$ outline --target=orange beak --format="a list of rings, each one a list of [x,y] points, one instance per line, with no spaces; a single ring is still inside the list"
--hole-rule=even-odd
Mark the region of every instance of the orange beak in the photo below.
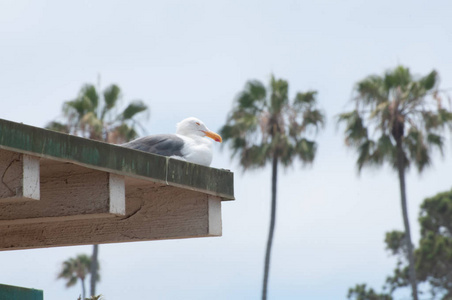
[[[217,142],[222,142],[222,140],[221,136],[214,132],[210,131],[203,131],[205,135],[206,136],[212,139]]]

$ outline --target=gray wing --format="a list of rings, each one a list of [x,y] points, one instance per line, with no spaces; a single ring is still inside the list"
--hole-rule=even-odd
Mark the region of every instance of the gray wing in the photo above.
[[[121,146],[165,156],[183,156],[181,150],[184,145],[184,141],[176,135],[168,134],[159,134],[157,135],[153,135],[141,138],[135,140],[121,145]]]

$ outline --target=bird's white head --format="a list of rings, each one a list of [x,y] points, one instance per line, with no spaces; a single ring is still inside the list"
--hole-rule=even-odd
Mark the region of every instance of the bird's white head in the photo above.
[[[222,140],[221,136],[214,132],[210,131],[202,121],[198,119],[193,117],[190,117],[183,120],[177,124],[177,128],[176,133],[178,134],[187,136],[194,135],[202,137],[206,136],[212,139],[217,142],[222,142]]]

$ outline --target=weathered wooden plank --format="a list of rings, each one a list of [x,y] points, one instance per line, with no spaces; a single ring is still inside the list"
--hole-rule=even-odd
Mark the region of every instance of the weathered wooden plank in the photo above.
[[[221,199],[201,193],[167,186],[166,187],[142,186],[136,185],[125,190],[128,203],[125,216],[121,217],[107,218],[81,219],[77,220],[37,223],[32,226],[28,224],[0,224],[1,237],[0,242],[0,250],[10,250],[75,245],[111,243],[167,239],[215,236],[221,235]]]
[[[168,158],[140,151],[100,142],[21,124],[0,119],[0,149],[4,149],[36,156],[78,164],[90,168],[116,174],[144,179],[203,192],[226,199],[234,199],[233,190],[233,173],[226,170],[219,170]],[[183,171],[183,176],[178,171]]]
[[[230,195],[234,195],[233,181],[233,173],[226,170],[222,170],[185,162],[185,161],[174,159],[169,159],[167,182],[175,186],[183,187],[211,194],[209,191],[217,191],[215,195],[223,198],[223,200],[232,200],[235,198]]]
[[[40,200],[39,163],[39,158],[0,149],[0,203],[10,202],[14,202],[16,203],[21,201],[36,200]]]
[[[53,163],[51,164],[44,164],[41,173],[41,200],[39,201],[17,203],[13,202],[0,203],[0,224],[23,223],[33,223],[47,221],[56,221],[62,219],[67,220],[106,217],[111,217],[115,214],[125,214],[125,193],[124,180],[122,176],[117,175],[90,169],[69,163]]]

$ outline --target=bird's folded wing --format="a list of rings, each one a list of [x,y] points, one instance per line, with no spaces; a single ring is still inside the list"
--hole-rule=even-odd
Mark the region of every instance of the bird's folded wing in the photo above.
[[[184,146],[184,140],[175,135],[169,134],[159,134],[157,135],[153,135],[141,138],[135,140],[121,145],[125,147],[139,150],[156,154],[166,156],[183,156],[181,151]]]

